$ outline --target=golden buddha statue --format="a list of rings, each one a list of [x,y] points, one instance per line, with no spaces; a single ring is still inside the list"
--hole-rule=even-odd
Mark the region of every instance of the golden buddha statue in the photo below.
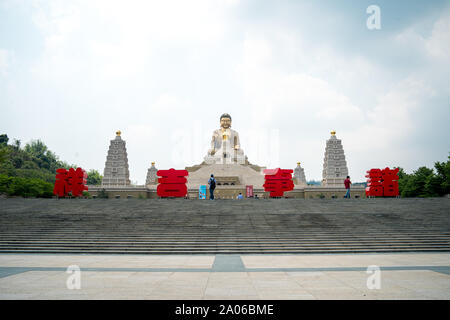
[[[208,150],[208,154],[205,158],[206,163],[231,163],[236,162],[241,164],[245,163],[245,157],[243,152],[240,148],[239,133],[231,128],[232,119],[229,114],[225,113],[220,118],[220,126],[221,128],[214,131],[212,136],[211,145],[211,149]]]

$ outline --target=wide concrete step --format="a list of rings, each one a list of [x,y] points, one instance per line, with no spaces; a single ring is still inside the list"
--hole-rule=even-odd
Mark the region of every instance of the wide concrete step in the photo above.
[[[151,239],[143,240],[123,239],[119,238],[109,239],[79,239],[75,238],[71,239],[54,238],[36,239],[20,239],[0,240],[0,244],[29,243],[78,243],[95,244],[99,243],[120,244],[161,244],[182,243],[187,244],[210,243],[232,244],[235,243],[315,243],[351,243],[356,241],[362,243],[369,243],[374,242],[381,243],[385,242],[390,243],[414,242],[427,243],[450,243],[450,239],[446,238],[388,238],[372,238],[364,239],[357,237],[345,239],[340,238],[324,239],[241,239],[231,240],[209,239],[200,240],[198,239],[186,239],[180,240],[176,239],[170,240]]]
[[[109,201],[87,200],[60,201],[41,199],[0,199],[0,253],[77,253],[152,254],[281,253],[317,253],[450,251],[450,199],[421,199],[410,201],[403,199],[344,201],[270,200],[235,202],[223,202],[140,200]]]
[[[342,245],[321,245],[317,244],[311,245],[290,245],[286,244],[272,245],[251,245],[241,244],[222,246],[219,245],[215,246],[210,245],[206,246],[199,245],[193,246],[171,245],[165,246],[132,246],[128,245],[116,246],[106,246],[98,245],[94,246],[72,245],[50,244],[28,245],[16,245],[0,247],[0,250],[13,250],[30,249],[38,251],[48,249],[66,250],[70,251],[76,249],[83,250],[81,249],[106,250],[124,250],[129,251],[144,250],[148,251],[157,250],[165,250],[169,251],[174,250],[231,250],[248,250],[252,249],[259,250],[271,250],[275,249],[292,250],[318,250],[351,249],[365,249],[369,250],[390,248],[401,249],[403,248],[408,249],[414,248],[415,250],[439,248],[440,249],[446,248],[448,250],[450,245],[438,244],[400,244],[384,245],[373,243],[360,245],[356,244]]]
[[[231,238],[238,234],[243,237],[252,238],[256,237],[269,238],[278,238],[283,237],[287,238],[296,237],[305,237],[309,238],[314,237],[326,237],[345,236],[358,235],[364,237],[373,237],[386,235],[395,236],[393,235],[404,236],[434,236],[438,235],[445,236],[450,236],[448,232],[437,231],[427,232],[417,232],[413,231],[409,232],[401,232],[393,230],[382,230],[378,232],[369,233],[362,230],[343,230],[340,232],[324,232],[311,234],[309,233],[297,232],[277,233],[279,232],[264,233],[262,234],[253,230],[236,230],[232,233],[222,233],[219,231],[215,233],[207,234],[199,234],[200,230],[196,233],[191,233],[185,234],[180,232],[176,234],[147,232],[143,233],[123,232],[73,232],[62,230],[56,230],[54,231],[48,231],[21,233],[14,232],[2,233],[0,231],[0,235],[7,236],[20,236],[24,237],[29,236],[38,236],[43,234],[47,235],[62,236],[62,235],[78,237],[88,236],[95,237],[116,237],[125,236],[134,239],[145,237],[180,238],[188,237],[203,238],[220,237],[227,238]]]
[[[73,249],[69,250],[51,249],[42,249],[38,250],[34,249],[20,249],[2,250],[1,253],[18,253],[65,254],[156,254],[202,254],[206,255],[223,254],[312,254],[335,253],[383,253],[406,252],[448,252],[449,248],[410,248],[401,248],[391,247],[389,248],[358,248],[332,249],[328,248],[322,249],[311,249],[305,250],[284,248],[280,249],[249,249],[245,250],[227,249],[200,250],[196,249],[182,250],[178,249],[170,250],[118,250],[114,249],[110,250],[100,250],[94,249],[90,250],[86,249]]]

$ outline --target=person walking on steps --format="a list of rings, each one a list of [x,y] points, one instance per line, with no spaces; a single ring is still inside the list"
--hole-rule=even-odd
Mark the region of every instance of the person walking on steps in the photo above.
[[[214,200],[214,192],[216,185],[216,181],[213,174],[211,174],[211,176],[209,180],[208,180],[210,195],[210,200]]]
[[[350,187],[351,183],[350,178],[348,175],[347,177],[344,181],[344,184],[347,191],[344,197],[345,198],[351,198],[350,193]]]

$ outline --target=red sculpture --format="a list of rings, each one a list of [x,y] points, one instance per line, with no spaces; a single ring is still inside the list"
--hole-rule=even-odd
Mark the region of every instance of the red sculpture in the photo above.
[[[368,175],[366,175],[368,184],[366,188],[366,197],[379,197],[383,196],[388,197],[394,197],[399,195],[398,180],[398,176],[399,168],[392,169],[386,168],[384,169],[372,169],[367,171]]]
[[[56,171],[57,173],[55,177],[55,183],[53,193],[55,195],[62,197],[66,196],[70,191],[69,185],[68,182],[68,170],[67,170],[63,168],[58,168]]]
[[[81,168],[76,169],[71,168],[67,170],[63,168],[56,169],[55,183],[53,193],[59,197],[68,196],[70,192],[74,197],[82,196],[83,192],[88,190],[86,183],[87,175],[86,171]]]
[[[157,193],[159,197],[185,197],[187,194],[187,188],[186,184],[187,180],[186,177],[189,174],[187,170],[176,170],[172,168],[168,170],[158,170],[157,172],[158,180]]]
[[[294,184],[292,180],[292,176],[293,170],[291,169],[282,169],[279,168],[275,169],[264,169],[265,179],[265,183],[263,186],[265,191],[270,193],[270,197],[283,197],[285,191],[289,191],[294,189]]]
[[[383,186],[383,195],[386,197],[394,197],[399,195],[398,174],[399,170],[398,168],[392,169],[386,168],[382,170]]]

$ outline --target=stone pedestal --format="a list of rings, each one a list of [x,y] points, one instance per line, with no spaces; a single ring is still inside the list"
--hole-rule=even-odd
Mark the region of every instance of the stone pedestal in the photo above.
[[[125,141],[121,139],[121,132],[117,131],[115,139],[110,141],[110,146],[108,152],[104,170],[102,182],[102,186],[127,186],[131,184],[129,178],[129,170],[127,154]]]
[[[200,185],[206,185],[212,173],[217,181],[216,189],[227,188],[240,188],[245,191],[245,185],[252,185],[256,188],[263,188],[264,180],[264,176],[262,172],[265,168],[263,167],[235,164],[205,164],[195,167],[188,167],[185,169],[189,171],[188,182],[188,188],[198,190]]]
[[[336,138],[334,131],[332,131],[330,139],[326,140],[326,145],[323,168],[323,174],[322,187],[340,187],[344,186],[344,181],[348,174],[348,170],[343,148],[341,140]]]

